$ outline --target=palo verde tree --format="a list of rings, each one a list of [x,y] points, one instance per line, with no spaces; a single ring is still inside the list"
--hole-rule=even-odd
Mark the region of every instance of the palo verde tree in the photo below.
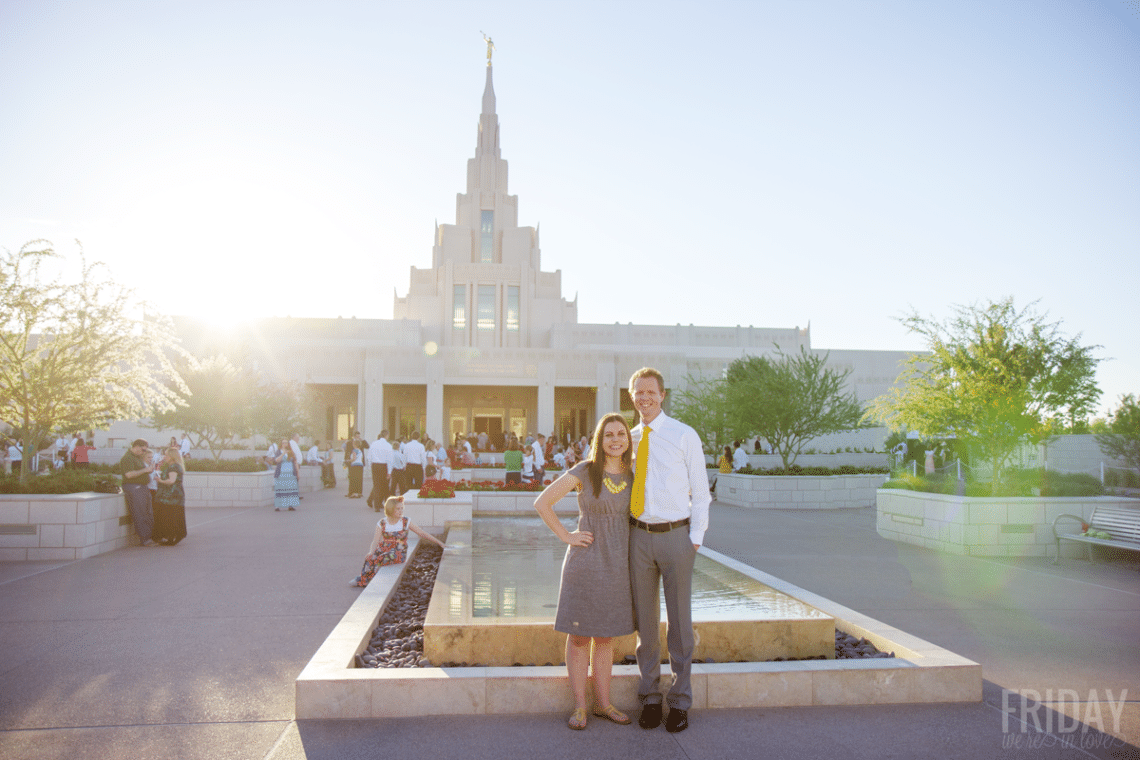
[[[115,283],[102,263],[87,264],[81,252],[78,279],[68,278],[66,258],[56,252],[49,241],[35,239],[13,253],[6,248],[0,260],[0,420],[22,431],[26,442],[25,459],[34,455],[37,442],[57,431],[102,427],[117,419],[139,419],[175,407],[185,386],[168,357],[181,352],[169,319],[149,313],[148,305],[135,299],[131,291]]]
[[[1128,467],[1135,469],[1140,468],[1140,404],[1132,393],[1121,396],[1119,405],[1110,415],[1108,420],[1109,428],[1108,432],[1096,435],[1096,440],[1104,455],[1124,461]]]
[[[954,315],[943,323],[914,313],[899,320],[925,339],[930,354],[909,356],[898,386],[872,402],[867,415],[895,428],[908,428],[931,436],[956,437],[992,465],[992,488],[996,494],[1002,467],[1023,443],[1039,443],[1051,435],[1050,417],[1061,415],[1071,419],[1086,417],[1101,394],[1095,383],[1096,346],[1080,346],[1080,334],[1070,339],[1062,335],[1058,323],[1035,311],[1036,302],[1019,311],[1010,296],[1000,301],[966,307],[954,306]]]
[[[802,347],[797,355],[778,354],[775,359],[764,356],[747,356],[733,362],[728,368],[723,383],[728,429],[733,438],[749,438],[757,434],[766,439],[781,456],[785,468],[791,466],[808,442],[818,436],[860,427],[863,410],[854,393],[843,390],[850,371],[827,366],[829,355],[812,354]]]
[[[687,380],[687,388],[669,391],[672,399],[670,412],[675,418],[691,426],[698,434],[706,452],[715,455],[732,440],[729,436],[723,388],[723,380],[719,378],[711,379],[689,376]]]
[[[161,430],[183,430],[189,435],[194,446],[208,448],[216,461],[220,460],[223,450],[240,440],[260,432],[275,442],[302,430],[307,421],[305,402],[300,388],[293,384],[272,384],[264,381],[258,374],[236,367],[224,356],[219,355],[200,360],[188,359],[181,371],[186,387],[184,403],[178,407],[155,415],[148,425]]]
[[[185,384],[185,395],[182,405],[154,415],[150,425],[159,429],[176,429],[186,431],[195,447],[208,447],[216,462],[220,460],[222,451],[238,439],[252,434],[254,427],[254,411],[257,400],[257,386],[256,379],[234,367],[225,356],[214,356],[201,360],[187,359],[181,371]]]

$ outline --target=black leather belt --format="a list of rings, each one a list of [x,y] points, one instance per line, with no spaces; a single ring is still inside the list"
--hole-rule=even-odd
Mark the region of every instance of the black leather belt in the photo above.
[[[676,528],[689,525],[691,518],[686,518],[676,521],[668,523],[647,523],[639,520],[631,516],[629,519],[631,526],[636,527],[651,533],[666,533]]]

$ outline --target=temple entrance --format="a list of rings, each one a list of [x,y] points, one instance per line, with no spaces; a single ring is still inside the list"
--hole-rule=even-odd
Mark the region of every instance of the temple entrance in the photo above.
[[[313,438],[334,441],[346,439],[351,436],[357,423],[357,410],[358,386],[346,384],[307,384],[308,393],[307,404]]]
[[[503,429],[503,419],[502,414],[495,416],[476,414],[473,419],[474,431],[477,436],[483,433],[487,434],[490,447],[495,451],[503,451],[505,447],[505,439]]]

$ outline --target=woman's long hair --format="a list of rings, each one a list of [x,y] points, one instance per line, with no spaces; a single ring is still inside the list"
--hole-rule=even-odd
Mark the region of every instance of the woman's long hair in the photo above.
[[[599,420],[594,431],[588,459],[588,472],[595,498],[600,498],[606,457],[603,444],[605,426],[612,422],[620,422],[625,432],[628,446],[622,456],[623,465],[627,470],[631,468],[631,459],[632,439],[628,424],[624,416],[618,413],[609,413]]]
[[[175,446],[170,446],[164,454],[181,467],[185,472],[185,464],[179,448]]]

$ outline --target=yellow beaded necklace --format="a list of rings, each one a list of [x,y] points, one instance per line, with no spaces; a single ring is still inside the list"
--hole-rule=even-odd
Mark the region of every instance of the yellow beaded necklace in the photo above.
[[[609,474],[605,474],[603,478],[603,482],[611,494],[617,494],[623,491],[628,486],[628,482],[626,480],[622,480],[619,485],[610,480]]]

